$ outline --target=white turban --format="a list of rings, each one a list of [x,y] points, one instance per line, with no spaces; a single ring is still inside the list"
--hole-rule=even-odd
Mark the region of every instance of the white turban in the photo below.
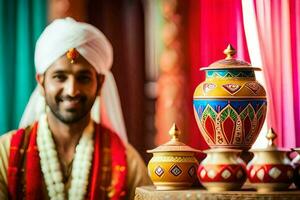
[[[35,64],[37,73],[42,74],[48,69],[50,65],[63,55],[71,48],[75,48],[90,64],[94,66],[97,72],[105,74],[110,70],[112,64],[113,58],[113,53],[111,45],[105,36],[95,27],[89,24],[85,23],[78,22],[69,17],[65,19],[58,19],[52,22],[43,32],[38,40],[36,44],[35,55]]]
[[[47,26],[36,43],[35,56],[35,62],[36,72],[39,74],[43,74],[57,59],[66,54],[66,53],[70,48],[74,48],[95,68],[97,72],[106,75],[101,94],[101,100],[97,99],[92,109],[92,117],[96,122],[100,122],[117,133],[125,141],[127,141],[126,131],[117,89],[113,76],[110,70],[113,60],[113,51],[110,43],[101,31],[100,31],[95,27],[86,23],[78,22],[71,18],[67,18],[63,19],[57,19]],[[42,113],[45,112],[45,101],[37,87],[32,95],[24,112],[20,123],[20,127],[25,127],[37,120]]]

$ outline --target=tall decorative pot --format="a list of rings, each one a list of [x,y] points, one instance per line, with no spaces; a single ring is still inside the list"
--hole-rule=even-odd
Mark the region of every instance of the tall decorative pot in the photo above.
[[[257,82],[254,71],[261,69],[253,67],[247,62],[233,58],[236,52],[232,46],[228,45],[224,52],[227,56],[225,59],[214,62],[208,67],[200,68],[206,72],[206,80],[198,85],[194,92],[193,103],[195,117],[199,128],[205,140],[210,147],[218,147],[236,149],[246,150],[250,149],[252,145],[255,141],[261,129],[265,119],[267,105],[265,89]]]

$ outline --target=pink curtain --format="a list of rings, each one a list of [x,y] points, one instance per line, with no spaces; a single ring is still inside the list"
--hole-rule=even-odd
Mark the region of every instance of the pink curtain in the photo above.
[[[198,70],[202,67],[207,66],[213,62],[225,58],[223,51],[230,42],[237,50],[237,58],[249,61],[249,59],[244,30],[241,0],[189,0],[189,16],[188,23],[189,49],[190,75],[190,99],[188,103],[190,108],[191,126],[191,131],[189,144],[197,148],[206,149],[207,146],[201,135],[194,118],[192,104],[192,99],[193,93],[198,84],[205,80],[205,73]]]
[[[268,126],[273,128],[278,135],[277,141],[279,146],[290,147],[300,146],[300,137],[299,133],[300,129],[300,76],[300,7],[300,1],[296,0],[275,0],[271,1],[251,0],[243,0],[243,12],[245,19],[245,26],[250,55],[258,51],[260,52],[261,60],[262,65],[266,82],[268,98]]]

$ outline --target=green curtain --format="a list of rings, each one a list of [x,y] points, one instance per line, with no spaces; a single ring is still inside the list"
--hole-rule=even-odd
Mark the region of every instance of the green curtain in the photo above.
[[[36,84],[35,79],[34,56],[34,49],[36,40],[46,25],[47,17],[46,8],[47,4],[47,0],[0,0],[0,135],[12,129],[18,128],[18,124],[28,100]]]

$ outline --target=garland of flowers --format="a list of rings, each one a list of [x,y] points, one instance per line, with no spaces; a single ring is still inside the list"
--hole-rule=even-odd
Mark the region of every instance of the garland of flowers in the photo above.
[[[50,199],[53,200],[64,200],[66,196],[64,189],[63,178],[59,162],[57,153],[51,132],[48,126],[46,114],[43,114],[39,120],[39,125],[37,137],[37,143],[39,151],[39,155],[41,160],[41,166]],[[91,167],[93,155],[94,148],[93,133],[93,123],[91,122],[85,129],[80,140],[78,145],[76,147],[73,165],[73,168],[71,174],[71,185],[68,192],[68,199],[84,199],[87,192],[87,188],[89,180],[89,174]]]

